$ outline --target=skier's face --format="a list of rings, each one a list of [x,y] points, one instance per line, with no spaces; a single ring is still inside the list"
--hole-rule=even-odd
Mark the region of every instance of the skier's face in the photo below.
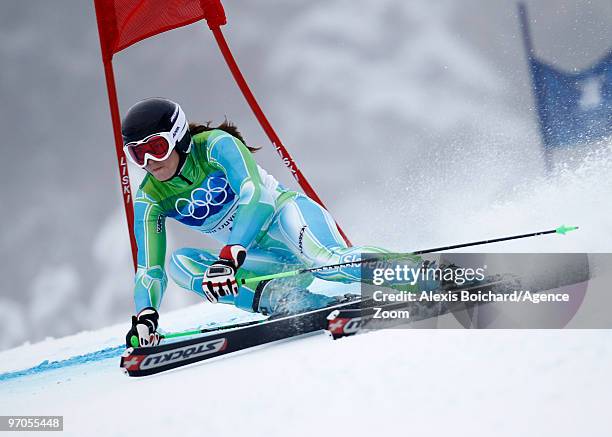
[[[173,177],[176,172],[180,160],[177,151],[173,150],[170,155],[166,160],[162,161],[156,161],[149,159],[145,168],[151,174],[160,181],[166,181]]]

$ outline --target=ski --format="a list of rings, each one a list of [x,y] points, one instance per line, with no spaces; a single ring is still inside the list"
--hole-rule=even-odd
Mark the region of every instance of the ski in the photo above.
[[[326,329],[328,324],[328,316],[331,312],[339,310],[360,308],[361,300],[357,299],[351,301],[295,315],[261,321],[261,322],[202,335],[194,338],[161,344],[153,347],[137,348],[129,348],[121,355],[120,366],[127,375],[137,377],[151,375],[239,351],[293,337]]]

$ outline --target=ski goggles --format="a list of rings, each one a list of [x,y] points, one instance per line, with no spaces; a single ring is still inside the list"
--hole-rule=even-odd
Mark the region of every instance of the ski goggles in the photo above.
[[[150,135],[142,140],[128,143],[124,145],[124,151],[125,153],[133,163],[142,168],[146,166],[149,159],[156,161],[163,161],[169,157],[176,143],[169,132],[163,132]]]
[[[132,162],[141,168],[146,166],[149,159],[156,161],[163,161],[167,159],[175,148],[177,142],[183,138],[188,129],[187,121],[184,112],[177,106],[177,112],[172,116],[176,119],[170,132],[165,132],[155,133],[146,137],[142,140],[130,142],[124,145],[124,152]]]

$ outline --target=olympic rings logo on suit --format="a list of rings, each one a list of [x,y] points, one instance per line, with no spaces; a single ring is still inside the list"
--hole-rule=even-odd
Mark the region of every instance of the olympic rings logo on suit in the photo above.
[[[177,199],[175,203],[175,209],[182,217],[191,217],[197,220],[205,219],[210,213],[210,208],[216,206],[220,206],[225,203],[229,196],[227,189],[229,185],[227,179],[220,177],[212,177],[207,180],[207,187],[201,187],[194,189],[191,193],[190,199],[184,198]],[[213,182],[215,179],[222,181],[222,185],[214,185]],[[185,212],[182,208],[187,207]],[[221,198],[217,196],[222,195]]]

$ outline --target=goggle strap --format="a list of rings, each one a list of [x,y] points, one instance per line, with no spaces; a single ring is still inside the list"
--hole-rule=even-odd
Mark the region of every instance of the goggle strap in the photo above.
[[[170,131],[171,136],[175,143],[175,144],[183,138],[188,129],[188,125],[184,111],[177,105],[176,109],[171,118],[177,117]]]

